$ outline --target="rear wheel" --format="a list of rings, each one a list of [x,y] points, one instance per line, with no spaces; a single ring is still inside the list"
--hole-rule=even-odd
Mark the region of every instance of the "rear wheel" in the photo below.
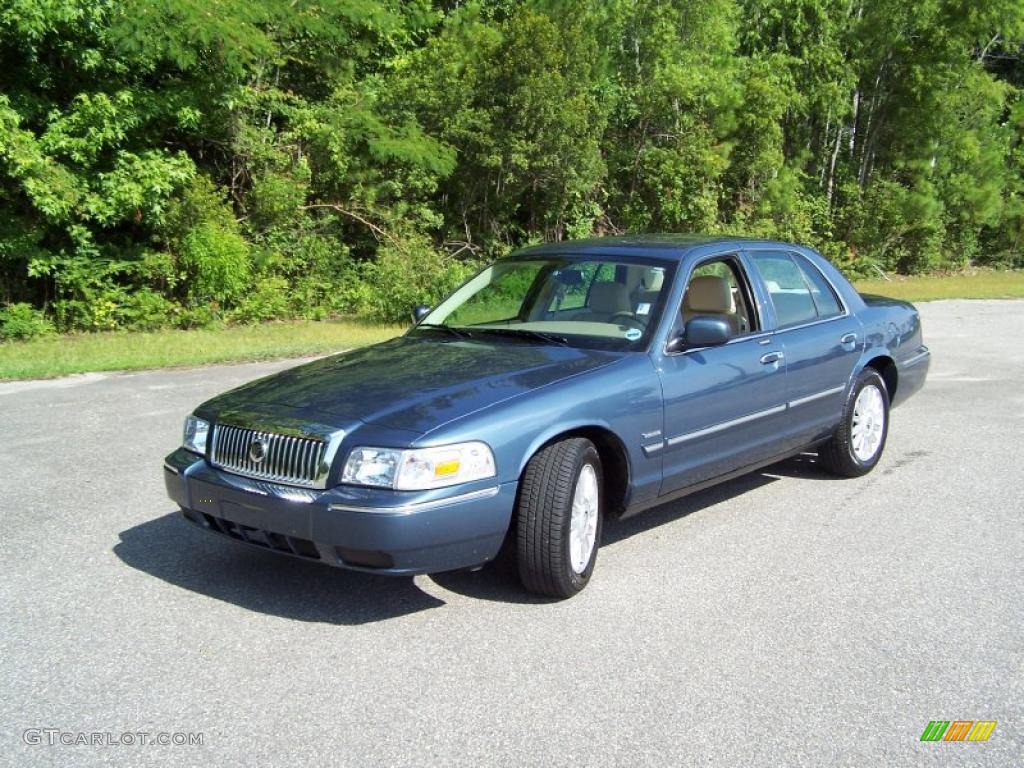
[[[531,459],[523,475],[517,506],[516,545],[518,570],[523,585],[530,591],[549,596],[565,598],[576,594],[586,586],[593,571],[602,530],[602,468],[597,450],[590,441],[582,438],[572,438],[547,446]]]
[[[836,474],[848,477],[861,476],[869,472],[876,466],[883,452],[887,436],[889,419],[889,400],[886,386],[880,374],[872,368],[866,368],[858,377],[848,396],[844,409],[843,420],[833,436],[818,452],[821,465]]]

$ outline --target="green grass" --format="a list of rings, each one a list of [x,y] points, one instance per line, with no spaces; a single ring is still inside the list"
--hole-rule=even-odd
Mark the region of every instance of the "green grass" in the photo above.
[[[398,326],[384,326],[352,321],[314,322],[310,321],[235,327],[213,330],[167,330],[152,332],[126,332],[92,333],[50,337],[22,342],[0,343],[0,380],[46,378],[90,371],[133,370],[294,357],[327,353],[372,344],[399,335],[405,328]]]
[[[385,326],[349,320],[345,321],[276,323],[211,330],[91,333],[58,336],[22,342],[0,343],[0,380],[46,378],[84,372],[148,369],[295,357],[328,353],[375,343],[399,335],[405,329],[401,326]],[[858,291],[914,301],[945,299],[1024,298],[1024,271],[978,270],[964,273],[907,277],[895,276],[889,281],[879,279],[855,282]]]
[[[890,281],[879,279],[856,281],[855,286],[861,293],[872,293],[910,301],[923,301],[943,299],[975,299],[1024,298],[1024,271],[979,270],[970,272],[936,275],[909,276],[893,276]]]

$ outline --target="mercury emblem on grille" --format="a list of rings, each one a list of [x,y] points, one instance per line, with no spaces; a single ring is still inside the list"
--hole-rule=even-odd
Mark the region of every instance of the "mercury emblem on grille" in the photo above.
[[[251,442],[248,453],[251,460],[257,464],[261,463],[265,458],[267,454],[269,446],[269,442],[266,438],[258,437]]]

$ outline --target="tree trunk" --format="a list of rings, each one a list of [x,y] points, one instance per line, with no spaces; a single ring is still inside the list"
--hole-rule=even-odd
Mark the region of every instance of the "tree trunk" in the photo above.
[[[836,165],[841,146],[842,134],[841,125],[837,127],[837,133],[830,160],[826,188],[826,196],[829,209],[831,210],[833,198],[835,174]]]
[[[857,132],[857,125],[859,117],[860,97],[859,85],[854,90],[852,105],[852,116],[850,129],[849,146],[849,154],[851,159],[854,157]]]

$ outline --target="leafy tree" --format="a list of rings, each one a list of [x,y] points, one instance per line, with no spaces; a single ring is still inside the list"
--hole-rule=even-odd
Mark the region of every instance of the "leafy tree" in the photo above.
[[[59,329],[144,328],[350,313],[400,319],[414,299],[428,302],[469,273],[479,260],[529,242],[628,231],[728,231],[811,242],[849,271],[955,269],[971,263],[1024,266],[1024,6],[1017,0],[605,0],[6,0],[0,7],[0,302],[8,338]]]

